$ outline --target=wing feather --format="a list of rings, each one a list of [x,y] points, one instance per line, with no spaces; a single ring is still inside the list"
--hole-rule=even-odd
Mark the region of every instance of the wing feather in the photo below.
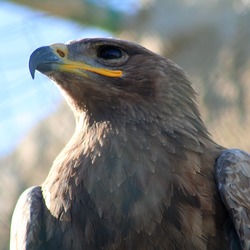
[[[42,244],[44,236],[43,235],[42,225],[43,209],[43,200],[42,196],[41,187],[36,186],[30,188],[23,192],[18,201],[13,214],[11,225],[11,229],[10,250],[22,250],[27,249],[38,250],[42,249]]]
[[[228,211],[233,223],[234,227],[239,239],[242,249],[249,250],[250,248],[250,155],[242,150],[234,149],[230,149],[222,152],[216,163],[216,175],[218,188],[222,199],[224,204]]]

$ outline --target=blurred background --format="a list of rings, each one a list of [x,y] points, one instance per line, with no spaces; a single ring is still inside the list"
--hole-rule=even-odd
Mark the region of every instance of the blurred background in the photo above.
[[[19,1],[0,1],[0,116],[0,250],[8,249],[10,220],[17,198],[23,190],[30,186],[40,184],[47,174],[53,161],[73,133],[75,123],[73,116],[61,96],[57,88],[43,75],[37,73],[35,81],[31,79],[27,65],[29,56],[33,50],[40,46],[87,37],[117,37],[137,42],[150,49],[173,60],[185,70],[193,82],[193,86],[198,94],[197,99],[202,115],[214,139],[225,147],[238,147],[250,152],[250,8],[250,0],[176,0],[172,1],[158,0],[129,0],[125,1],[113,0],[68,0],[41,1],[21,0]]]

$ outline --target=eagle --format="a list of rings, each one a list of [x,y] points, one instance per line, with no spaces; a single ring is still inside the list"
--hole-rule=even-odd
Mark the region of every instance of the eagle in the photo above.
[[[196,94],[185,72],[172,61],[132,42],[110,38],[85,38],[64,44],[58,43],[36,49],[30,56],[29,65],[30,72],[33,78],[36,70],[49,77],[59,88],[74,113],[76,124],[75,132],[69,142],[55,160],[47,177],[41,185],[29,188],[20,196],[12,217],[10,246],[11,250],[19,249],[38,250],[123,249],[142,250],[193,250],[250,249],[250,156],[247,152],[237,149],[227,149],[214,142],[203,122],[196,103]],[[58,120],[58,126],[63,126]]]

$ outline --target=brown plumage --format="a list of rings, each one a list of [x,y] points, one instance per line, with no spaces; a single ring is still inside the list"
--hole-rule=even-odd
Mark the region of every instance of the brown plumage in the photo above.
[[[33,52],[30,59],[30,70],[33,77],[36,69],[55,81],[64,94],[76,117],[76,129],[72,138],[55,161],[48,176],[42,185],[30,188],[20,197],[13,216],[11,238],[11,249],[158,249],[249,249],[249,195],[250,157],[247,153],[237,150],[225,150],[213,141],[202,121],[195,103],[195,94],[188,79],[182,69],[169,60],[153,53],[138,45],[126,41],[98,38],[70,42],[69,44],[56,44],[40,48]],[[228,192],[230,186],[234,191],[234,196]],[[236,180],[232,188],[232,179]]]

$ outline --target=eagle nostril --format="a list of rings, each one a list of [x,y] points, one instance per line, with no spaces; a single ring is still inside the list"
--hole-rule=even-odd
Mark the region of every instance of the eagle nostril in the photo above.
[[[57,52],[62,58],[65,57],[65,52],[61,51],[63,50],[58,49],[56,50]]]

